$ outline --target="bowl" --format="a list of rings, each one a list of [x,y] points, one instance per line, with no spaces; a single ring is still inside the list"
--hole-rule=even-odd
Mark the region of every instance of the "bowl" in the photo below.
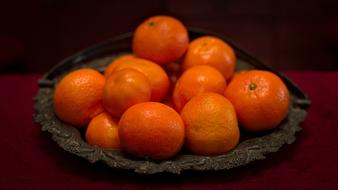
[[[190,27],[188,30],[191,39],[206,35],[211,35],[216,36],[222,39],[232,46],[235,51],[237,58],[236,70],[255,69],[268,70],[278,75],[285,83],[290,93],[290,101],[289,112],[286,118],[275,129],[259,133],[254,133],[241,130],[241,139],[236,148],[225,154],[214,156],[203,156],[195,155],[183,150],[176,156],[170,160],[158,161],[135,158],[113,149],[106,149],[87,144],[84,140],[83,135],[84,131],[63,122],[56,117],[53,110],[53,95],[55,86],[68,72],[81,68],[93,68],[103,72],[106,66],[115,58],[123,54],[131,52],[131,47],[132,33],[126,33],[113,38],[79,52],[69,57],[62,61],[45,74],[38,82],[39,89],[37,95],[34,99],[34,108],[36,112],[33,119],[40,124],[42,131],[46,131],[51,134],[51,138],[62,148],[71,153],[88,160],[92,163],[97,162],[103,162],[113,168],[132,170],[138,173],[151,174],[165,172],[174,173],[178,174],[186,170],[225,170],[248,164],[254,161],[264,159],[268,153],[277,152],[283,145],[293,143],[296,138],[296,132],[301,130],[299,125],[305,118],[311,102],[307,96],[290,80],[281,73],[266,65],[240,48],[233,42],[229,39],[221,35],[200,29]]]

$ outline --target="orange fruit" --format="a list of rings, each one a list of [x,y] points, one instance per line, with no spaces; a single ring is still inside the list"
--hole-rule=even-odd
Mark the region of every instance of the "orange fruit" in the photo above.
[[[119,133],[122,149],[131,154],[138,157],[147,157],[158,160],[167,159],[173,157],[182,147],[184,140],[184,124],[179,114],[173,109],[161,103],[153,102],[146,102],[137,104],[129,108],[122,116],[119,123]]]
[[[54,94],[54,110],[57,116],[63,121],[76,126],[82,127],[88,124],[91,119],[103,111],[102,100],[103,89],[105,82],[105,77],[101,74],[95,70],[91,69],[79,69],[68,74],[62,79],[56,87]]]
[[[268,71],[252,70],[236,74],[225,91],[225,95],[233,104],[236,110],[239,122],[243,127],[249,130],[256,131],[271,129],[275,127],[284,119],[288,112],[289,98],[289,93],[287,88],[281,79],[276,75]]]
[[[134,60],[132,59],[137,58],[132,54],[126,54],[124,55],[123,55],[113,60],[107,67],[104,73],[104,74],[107,79],[109,75],[110,76],[113,73],[115,68],[120,64],[126,62],[130,61],[128,60]]]
[[[185,105],[181,113],[186,129],[186,136],[185,140],[186,146],[193,153],[201,155],[212,155],[223,154],[234,148],[239,143],[240,134],[235,111],[230,101],[229,101],[223,96],[216,93],[207,92],[195,96]]]
[[[123,69],[113,73],[107,80],[104,87],[103,100],[103,105],[106,110],[111,114],[119,118],[127,108],[138,103],[149,101],[151,97],[151,89],[149,81],[146,76],[145,76],[140,72],[136,70],[132,69]]]
[[[169,79],[166,73],[163,69],[163,68],[153,62],[143,59],[139,58],[135,58],[135,59],[119,64],[115,69],[115,71],[117,71],[128,68],[134,69],[144,74],[148,79],[150,83],[151,89],[151,101],[161,101],[166,95],[168,91],[169,85]]]
[[[213,92],[218,93],[223,95],[224,91],[226,87],[226,82],[223,76],[219,71],[214,68],[210,66],[204,65],[198,65],[187,70],[183,73],[176,83],[173,94],[172,98],[176,111],[180,111],[187,102],[193,97],[198,94],[205,92]]]
[[[86,131],[86,140],[89,144],[94,145],[105,148],[120,149],[120,142],[118,134],[118,119],[111,117],[108,113],[104,112],[103,112],[92,119],[88,126],[88,127]]]
[[[210,36],[204,36],[194,39],[189,45],[187,52],[183,58],[182,65],[182,69],[185,70],[194,66],[199,65],[208,65],[214,67],[220,71],[223,75],[226,80],[230,78],[234,72],[235,68],[236,58],[234,51],[228,44],[221,39],[216,37]]]
[[[176,60],[182,56],[186,50],[188,46],[189,42],[189,38],[187,30],[181,22],[175,18],[168,16],[155,16],[147,19],[138,26],[134,34],[132,45],[133,52],[136,56],[153,61],[159,64],[163,64],[171,62]]]

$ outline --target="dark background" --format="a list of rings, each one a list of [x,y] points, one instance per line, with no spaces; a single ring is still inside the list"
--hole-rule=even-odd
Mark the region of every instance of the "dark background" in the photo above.
[[[243,49],[247,50],[267,64],[282,70],[338,70],[338,0],[224,0],[204,1],[194,0],[183,1],[166,0],[152,1],[148,0],[142,1],[134,1],[122,0],[118,1],[90,0],[32,0],[28,1],[10,0],[0,1],[0,73],[18,72],[22,73],[33,72],[44,73],[62,59],[84,48],[119,34],[134,30],[139,23],[146,18],[158,14],[167,14],[177,17],[187,25],[207,29],[227,36],[239,44]]]

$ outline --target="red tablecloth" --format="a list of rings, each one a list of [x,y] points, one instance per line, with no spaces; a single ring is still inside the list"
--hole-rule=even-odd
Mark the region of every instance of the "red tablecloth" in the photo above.
[[[36,82],[40,75],[0,75],[1,100],[0,115],[0,145],[1,149],[0,164],[0,189],[80,189],[84,190],[109,189],[130,189],[154,187],[164,189],[176,188],[181,189],[274,189],[338,189],[338,76],[338,72],[286,72],[286,75],[296,82],[309,96],[312,102],[308,117],[302,125],[303,129],[297,136],[295,144],[284,146],[279,152],[268,155],[267,159],[255,162],[247,166],[226,171],[201,173],[197,172],[186,172],[181,175],[157,175],[143,176],[124,171],[111,169],[102,164],[91,164],[87,161],[64,151],[52,141],[49,134],[40,132],[40,126],[32,120],[33,110],[33,103],[32,98],[36,95],[37,89]]]

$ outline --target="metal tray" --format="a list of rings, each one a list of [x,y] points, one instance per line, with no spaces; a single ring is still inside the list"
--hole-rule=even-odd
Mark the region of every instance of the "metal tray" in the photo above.
[[[264,159],[266,154],[277,151],[285,144],[290,144],[295,141],[295,134],[302,129],[298,126],[305,118],[307,114],[306,110],[310,105],[310,100],[295,84],[281,73],[262,63],[258,60],[241,49],[226,37],[210,32],[194,28],[189,28],[190,39],[205,35],[213,35],[221,38],[227,42],[234,48],[237,58],[237,66],[236,70],[251,69],[259,69],[271,71],[280,76],[287,86],[290,92],[291,97],[289,113],[286,119],[275,129],[261,133],[254,133],[242,130],[240,142],[236,148],[229,152],[223,155],[213,156],[201,156],[189,154],[187,151],[183,150],[171,160],[162,161],[144,160],[139,159],[128,156],[119,151],[108,149],[104,149],[87,144],[84,140],[83,135],[84,131],[62,122],[55,115],[53,109],[53,99],[54,87],[64,75],[73,70],[80,68],[94,68],[100,71],[104,71],[105,67],[117,56],[132,51],[130,46],[132,37],[132,33],[126,33],[79,52],[61,62],[54,67],[41,78],[38,83],[39,88],[37,96],[34,99],[34,107],[36,111],[34,118],[36,122],[40,123],[42,127],[42,131],[46,131],[52,134],[52,138],[60,147],[69,152],[86,159],[93,163],[101,161],[113,168],[132,170],[138,173],[143,173],[150,174],[164,172],[179,173],[185,170],[225,170],[247,164],[256,160],[260,160]]]

